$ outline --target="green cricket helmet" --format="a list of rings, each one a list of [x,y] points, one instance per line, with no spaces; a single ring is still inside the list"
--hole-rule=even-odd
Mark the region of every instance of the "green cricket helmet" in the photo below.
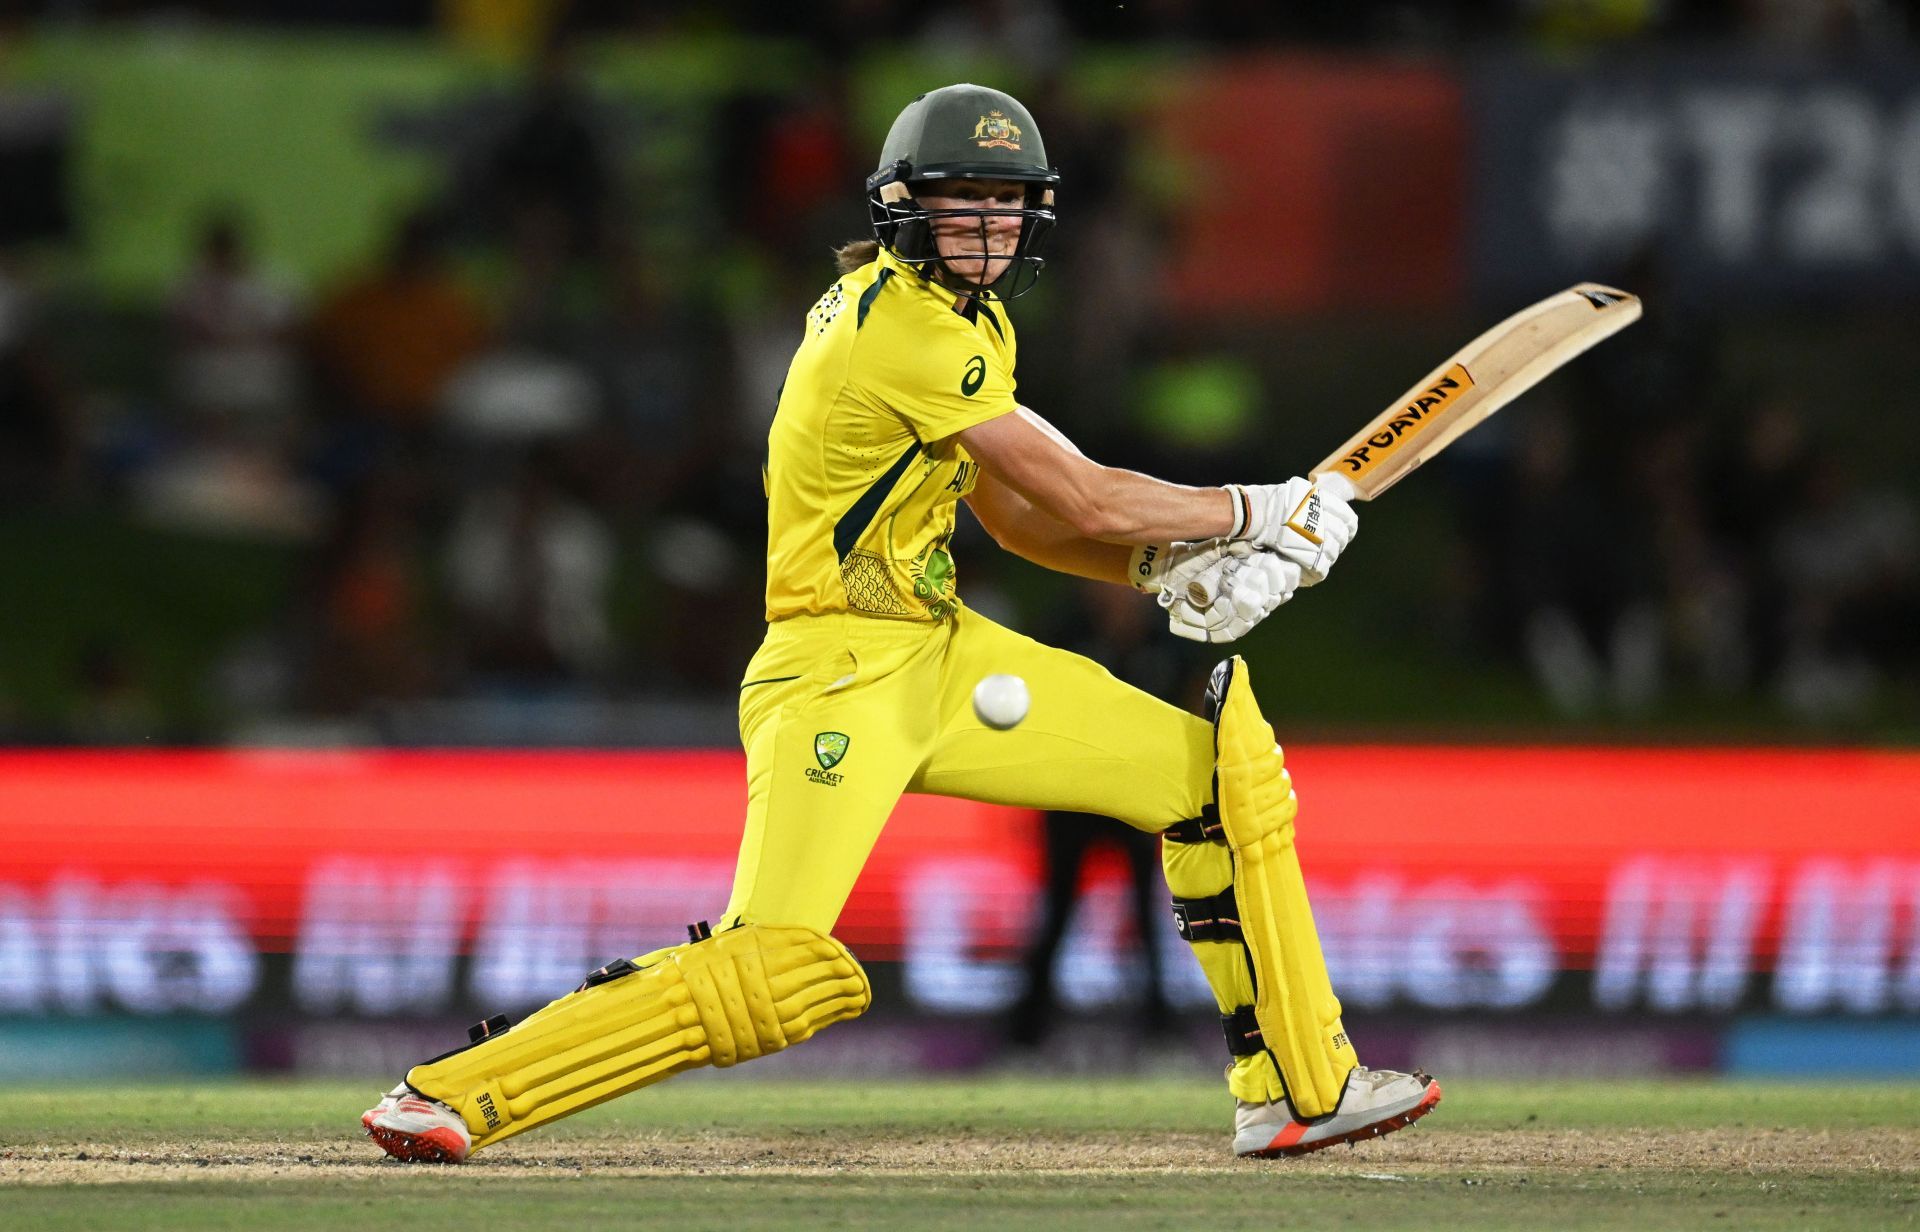
[[[914,199],[915,185],[951,178],[1018,181],[1030,185],[1023,207],[940,210],[940,218],[971,217],[979,220],[983,252],[989,218],[1018,216],[1023,222],[1007,271],[987,286],[965,285],[974,292],[1011,300],[1031,289],[1045,265],[1041,252],[1055,221],[1054,190],[1060,176],[1048,163],[1039,130],[1026,108],[1011,95],[986,87],[962,82],[918,96],[897,116],[883,144],[879,167],[866,181],[873,234],[880,244],[904,262],[927,272],[938,260],[931,229],[932,213],[921,208]]]

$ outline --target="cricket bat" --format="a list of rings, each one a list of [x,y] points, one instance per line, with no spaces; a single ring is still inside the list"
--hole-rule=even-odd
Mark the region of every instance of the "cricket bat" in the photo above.
[[[1346,499],[1372,500],[1458,438],[1576,356],[1640,318],[1642,303],[1633,294],[1593,283],[1580,283],[1523,309],[1481,334],[1414,386],[1309,473],[1326,491]]]

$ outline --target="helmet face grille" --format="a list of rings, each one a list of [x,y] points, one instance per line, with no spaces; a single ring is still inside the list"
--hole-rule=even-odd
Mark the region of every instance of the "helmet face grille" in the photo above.
[[[1029,190],[1039,189],[1038,202],[1021,206],[926,211],[904,189],[908,183],[944,178],[973,178],[913,173],[903,162],[869,178],[868,207],[874,238],[898,259],[960,292],[1008,301],[1031,290],[1045,266],[1044,249],[1056,220],[1051,185],[1058,178],[1049,172],[1045,187],[1032,183]],[[991,260],[1008,264],[998,277],[985,284],[975,284],[944,264],[936,251],[932,228],[933,219],[974,218],[980,229],[980,250],[988,252],[989,219],[1016,217],[1022,222],[1012,254]],[[1000,172],[977,178],[1016,178]]]

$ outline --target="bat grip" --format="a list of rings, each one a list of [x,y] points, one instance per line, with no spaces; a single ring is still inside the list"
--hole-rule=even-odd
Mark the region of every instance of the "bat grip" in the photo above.
[[[1336,471],[1319,471],[1311,476],[1324,494],[1349,502],[1356,498],[1357,490],[1346,476]]]

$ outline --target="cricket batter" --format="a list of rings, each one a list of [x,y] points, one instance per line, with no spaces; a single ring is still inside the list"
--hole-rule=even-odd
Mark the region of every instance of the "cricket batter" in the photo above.
[[[1361,1067],[1329,982],[1293,844],[1296,797],[1238,655],[1215,669],[1209,723],[1120,682],[1091,661],[1004,629],[962,604],[949,545],[963,499],[1002,547],[1052,569],[1157,593],[1176,635],[1231,641],[1332,566],[1358,525],[1350,506],[1299,477],[1280,484],[1191,488],[1096,464],[1015,397],[1016,332],[1006,306],[1038,278],[1059,180],[1028,110],[1001,91],[959,83],[915,98],[895,120],[867,186],[874,238],[839,250],[841,276],[811,308],[770,429],[765,480],[769,512],[766,638],[743,676],[739,711],[750,798],[732,897],[716,927],[693,926],[689,942],[609,965],[517,1025],[499,1016],[474,1028],[470,1045],[419,1065],[361,1120],[369,1135],[398,1159],[444,1162],[695,1066],[732,1066],[786,1047],[868,1008],[868,978],[832,929],[898,796],[915,791],[1024,807],[1105,814],[1160,837],[1176,921],[1212,985],[1226,1033],[1239,1155],[1290,1155],[1392,1131],[1431,1110],[1442,1092],[1431,1077]],[[1031,710],[1013,730],[989,729],[969,705],[975,682],[1001,672],[1029,683]]]

